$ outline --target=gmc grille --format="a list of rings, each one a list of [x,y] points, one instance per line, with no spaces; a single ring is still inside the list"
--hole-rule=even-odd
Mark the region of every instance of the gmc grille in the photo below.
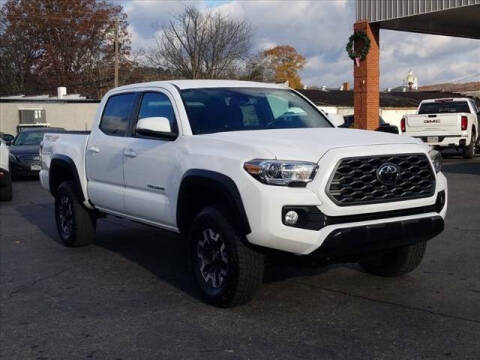
[[[337,205],[344,206],[390,202],[429,197],[435,193],[435,177],[429,160],[425,154],[403,154],[401,155],[389,155],[347,158],[340,160],[335,169],[327,186],[326,193]],[[385,164],[394,164],[398,170],[398,176],[394,184],[386,184],[382,182],[377,174],[378,170]]]

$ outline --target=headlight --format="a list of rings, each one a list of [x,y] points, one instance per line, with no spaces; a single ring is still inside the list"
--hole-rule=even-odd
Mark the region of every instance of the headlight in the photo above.
[[[267,184],[285,186],[295,186],[304,187],[308,183],[312,181],[318,168],[317,164],[309,162],[299,161],[264,160],[257,159],[245,163],[244,168],[248,173],[260,181]]]
[[[11,153],[9,153],[9,161],[13,162],[17,162],[17,158]]]
[[[435,150],[431,150],[429,153],[429,155],[431,159],[436,173],[440,172],[442,168],[442,162],[443,160],[442,156],[440,152]]]

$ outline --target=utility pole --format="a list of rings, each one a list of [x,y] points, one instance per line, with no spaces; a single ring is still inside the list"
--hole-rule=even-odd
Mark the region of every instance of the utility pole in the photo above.
[[[118,87],[119,66],[119,43],[118,39],[119,33],[119,25],[118,18],[115,19],[114,40],[114,49],[115,53],[114,58],[114,88]]]

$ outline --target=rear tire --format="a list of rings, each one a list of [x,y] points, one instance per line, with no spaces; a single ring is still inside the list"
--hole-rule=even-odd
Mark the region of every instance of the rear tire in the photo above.
[[[426,250],[426,242],[424,241],[416,244],[403,247],[392,250],[368,260],[360,262],[360,265],[368,272],[377,275],[387,277],[394,277],[403,275],[412,271],[418,267],[422,261]]]
[[[220,206],[210,206],[200,211],[193,221],[189,234],[189,242],[190,258],[195,279],[206,302],[219,307],[232,307],[246,303],[251,300],[263,282],[264,268],[264,256],[246,244],[244,237],[232,224],[231,220],[227,215],[227,210]]]
[[[94,241],[96,229],[96,219],[92,212],[83,206],[75,190],[72,182],[62,182],[58,188],[55,200],[55,215],[58,233],[64,245],[71,247],[76,247],[88,245]]]
[[[11,175],[7,172],[3,175],[6,176],[6,181],[7,185],[4,187],[0,188],[0,201],[11,201],[12,199],[12,182]]]
[[[468,159],[472,159],[474,157],[475,153],[477,140],[476,135],[476,133],[473,129],[472,132],[471,140],[470,144],[464,149],[464,158]]]

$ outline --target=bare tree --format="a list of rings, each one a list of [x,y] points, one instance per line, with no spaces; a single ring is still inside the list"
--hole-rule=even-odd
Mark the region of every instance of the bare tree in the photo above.
[[[250,26],[247,22],[233,19],[217,12],[202,12],[193,6],[187,6],[182,13],[178,15],[163,28],[161,34],[156,40],[156,46],[151,51],[148,58],[153,66],[161,67],[180,77],[189,78],[219,78],[230,76],[236,69],[239,63],[247,59],[250,51],[252,34]]]

